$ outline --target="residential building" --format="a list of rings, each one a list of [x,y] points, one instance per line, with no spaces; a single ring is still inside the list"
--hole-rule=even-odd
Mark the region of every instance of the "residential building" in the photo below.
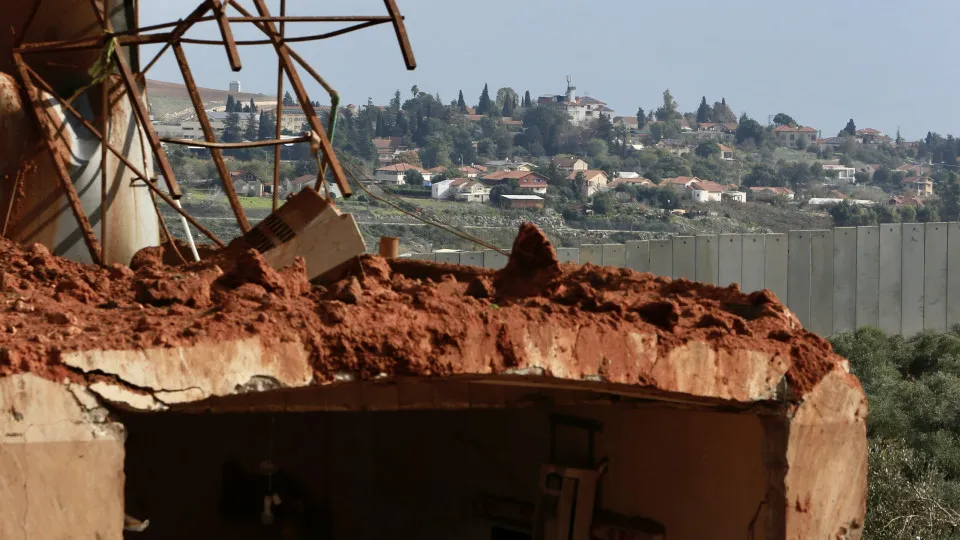
[[[487,168],[483,166],[468,165],[470,166],[462,166],[457,169],[462,176],[466,178],[477,178],[482,174],[486,172]]]
[[[896,206],[913,206],[917,207],[926,205],[924,199],[917,197],[909,195],[904,195],[902,196],[894,196],[889,199],[888,204]]]
[[[400,137],[385,137],[381,138],[373,138],[372,141],[377,151],[378,158],[380,165],[387,165],[395,162],[397,156],[403,152],[407,151],[407,147],[403,145]]]
[[[506,127],[507,131],[514,133],[518,133],[523,131],[523,121],[519,119],[509,118],[501,118],[499,121],[500,124]]]
[[[228,85],[229,91],[231,93],[240,93],[241,91],[241,85],[240,81],[230,81]]]
[[[584,184],[581,188],[584,194],[584,196],[588,198],[607,188],[609,180],[604,171],[600,170],[589,170],[585,171],[569,172],[567,180],[576,180],[577,175],[582,173],[584,177]]]
[[[855,180],[856,169],[853,167],[849,167],[841,165],[831,164],[826,164],[822,166],[825,173],[826,173],[830,179],[832,174],[840,182],[854,183],[856,179]]]
[[[544,207],[544,199],[537,195],[500,195],[501,206],[505,208],[516,209],[540,209]]]
[[[589,168],[588,163],[579,158],[573,157],[554,157],[552,161],[557,167],[560,170],[570,173],[570,172],[585,171]]]
[[[693,152],[694,148],[693,146],[683,141],[675,139],[664,139],[656,144],[656,148],[664,150],[668,153],[675,155],[679,157]]]
[[[641,178],[641,175],[639,173],[632,171],[618,171],[614,173],[614,178],[621,178],[632,179]]]
[[[691,183],[688,187],[691,197],[694,201],[703,203],[710,202],[720,202],[724,193],[728,191],[728,187],[712,181],[706,180],[698,180]]]
[[[567,112],[573,124],[580,125],[588,123],[599,118],[601,114],[613,118],[616,112],[608,107],[606,103],[591,97],[576,97],[576,87],[572,85],[572,78],[567,75],[567,89],[565,95],[545,95],[540,97],[537,102],[538,106],[551,106],[559,108]]]
[[[919,197],[926,197],[934,195],[934,184],[930,177],[926,176],[911,176],[904,179],[903,182],[904,192]]]
[[[431,188],[431,198],[436,199],[449,199],[451,186],[456,179],[450,179],[432,183]]]
[[[647,178],[637,177],[616,177],[608,184],[608,188],[614,188],[620,185],[629,185],[643,187],[656,187],[656,184]]]
[[[736,190],[729,190],[722,193],[722,200],[728,200],[742,203],[746,202],[746,193],[742,191]]]
[[[779,196],[783,196],[789,200],[794,200],[795,195],[793,191],[788,188],[784,187],[758,186],[748,188],[752,199],[758,201],[769,201],[774,199]]]
[[[931,172],[931,167],[923,164],[908,164],[910,163],[899,166],[894,171],[906,172],[908,176],[924,176],[925,168],[927,173]]]
[[[809,127],[797,127],[783,125],[775,127],[773,132],[778,141],[782,144],[794,146],[800,144],[807,146],[816,142],[818,133],[816,129]]]
[[[545,183],[548,178],[538,173],[530,171],[516,170],[518,171],[496,171],[483,176],[479,179],[484,183],[492,186],[502,184],[512,180],[516,180],[521,183],[528,181],[532,181],[537,180]]]
[[[734,160],[734,149],[723,144],[719,144],[720,152],[720,156],[722,160],[730,161]]]
[[[408,170],[415,170],[423,176],[424,181],[430,181],[433,175],[429,172],[419,167],[405,163],[397,163],[379,168],[375,172],[375,182],[396,185],[406,185],[405,176]]]
[[[519,180],[520,188],[533,193],[543,195],[547,193],[548,185],[546,181],[538,175],[531,175],[529,177]]]
[[[491,189],[479,181],[464,179],[466,181],[450,189],[457,189],[454,198],[457,200],[466,202],[477,203],[487,202],[490,197]]]
[[[679,190],[683,190],[688,187],[694,182],[701,180],[696,177],[692,177],[680,176],[682,177],[669,178],[661,180],[659,186],[671,188]]]
[[[886,135],[878,130],[871,128],[865,128],[856,131],[856,139],[863,144],[878,144],[890,141],[890,138]]]
[[[483,164],[488,168],[512,171],[531,171],[537,166],[531,163],[507,159],[505,160],[494,160]]]

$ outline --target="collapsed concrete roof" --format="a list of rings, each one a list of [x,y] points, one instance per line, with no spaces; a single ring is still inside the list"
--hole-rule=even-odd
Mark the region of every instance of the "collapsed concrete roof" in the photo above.
[[[796,318],[767,291],[744,296],[736,287],[723,288],[641,274],[626,269],[558,264],[555,252],[539,230],[527,224],[521,229],[507,267],[500,271],[364,256],[361,273],[320,288],[311,287],[300,264],[276,272],[253,250],[234,257],[214,254],[203,262],[184,267],[166,266],[160,247],[140,252],[130,267],[91,267],[55,257],[40,245],[22,248],[0,238],[0,383],[21,388],[59,385],[77,400],[91,437],[118,438],[100,403],[140,410],[370,410],[470,406],[470,397],[418,395],[406,381],[470,380],[590,390],[606,394],[746,410],[762,407],[780,423],[771,436],[784,442],[783,467],[771,476],[772,488],[785,502],[771,510],[772,530],[789,531],[790,537],[820,537],[844,530],[856,538],[864,516],[866,471],[865,397],[844,359],[834,354],[826,341],[802,329]],[[0,417],[6,442],[24,441],[19,414]],[[19,402],[0,404],[6,411],[31,409]],[[335,390],[355,388],[362,383],[363,391],[337,395]],[[56,412],[44,411],[44,421],[55,421]]]

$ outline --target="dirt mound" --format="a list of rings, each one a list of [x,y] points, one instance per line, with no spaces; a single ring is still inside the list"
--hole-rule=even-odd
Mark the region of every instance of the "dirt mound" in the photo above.
[[[603,371],[620,370],[621,379],[643,384],[646,374],[632,371],[631,351],[611,349],[601,333],[656,335],[656,346],[663,355],[692,341],[704,341],[716,350],[771,352],[793,360],[787,376],[790,388],[799,396],[842,362],[826,341],[802,329],[794,316],[767,291],[744,296],[736,287],[720,288],[682,280],[673,281],[619,268],[559,264],[552,246],[535,226],[522,227],[507,267],[500,271],[367,256],[361,258],[362,271],[326,288],[309,286],[302,261],[279,272],[269,267],[255,250],[241,253],[226,272],[214,259],[182,266],[164,265],[162,251],[148,251],[135,257],[136,271],[123,267],[102,268],[59,259],[40,246],[22,247],[0,238],[0,374],[29,370],[61,377],[77,377],[57,362],[62,351],[156,347],[256,336],[267,342],[299,341],[310,349],[318,381],[330,381],[339,370],[372,377],[383,373],[399,375],[442,375],[463,367],[481,373],[510,368],[536,335],[518,335],[518,327],[568,332],[581,358],[590,357],[595,348]]]

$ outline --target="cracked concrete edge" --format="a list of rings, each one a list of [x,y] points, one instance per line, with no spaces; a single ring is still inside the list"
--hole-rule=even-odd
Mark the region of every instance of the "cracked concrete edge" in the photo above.
[[[120,350],[90,350],[64,354],[61,360],[66,366],[83,374],[102,374],[115,378],[117,384],[95,383],[90,387],[104,399],[144,410],[163,410],[168,404],[189,402],[247,392],[307,386],[313,382],[313,372],[306,349],[298,342],[277,343],[265,346],[258,337],[180,347]]]
[[[124,440],[126,431],[122,425],[109,420],[107,411],[95,395],[82,385],[73,383],[52,381],[29,373],[24,373],[0,378],[0,444],[66,442],[102,440]]]

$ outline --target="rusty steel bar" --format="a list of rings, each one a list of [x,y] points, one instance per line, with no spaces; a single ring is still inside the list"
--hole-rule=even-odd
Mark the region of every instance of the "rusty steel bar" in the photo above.
[[[102,251],[101,256],[102,260],[108,261],[106,252],[108,240],[107,221],[107,194],[108,190],[107,185],[107,159],[108,153],[106,145],[109,138],[110,118],[110,106],[108,94],[108,83],[105,79],[101,84],[102,119],[103,123],[101,146],[101,162],[100,167],[101,171],[101,233]]]
[[[170,40],[158,51],[154,57],[144,68],[140,70],[140,74],[145,78],[146,74],[152,66],[156,64],[173,42],[178,40],[200,19],[213,7],[207,0],[205,0],[186,18],[181,20],[170,34]]]
[[[179,138],[160,138],[161,142],[181,145],[194,146],[215,149],[231,149],[246,148],[269,147],[308,142],[312,139],[308,136],[301,136],[288,139],[275,139],[271,140],[230,143],[215,142],[185,139]]]
[[[104,262],[101,258],[102,250],[88,218],[85,213],[66,165],[56,147],[56,129],[52,124],[43,107],[41,92],[34,85],[21,55],[14,52],[12,56],[22,86],[44,141],[46,147],[55,167],[60,186],[66,195],[67,201],[77,221],[92,260],[99,265]]]
[[[219,0],[208,0],[212,6],[226,50],[231,69],[235,72],[239,72],[242,68],[242,64],[230,24],[227,19],[226,6]]]
[[[278,58],[278,76],[277,95],[276,120],[275,132],[276,139],[281,139],[282,133],[281,123],[283,112],[283,94],[284,70]],[[272,196],[272,210],[277,211],[279,200],[279,185],[281,154],[282,149],[279,145],[274,148],[274,162]],[[281,17],[286,15],[286,0],[280,0],[280,11]],[[280,36],[282,40],[285,36],[285,23],[280,21]]]
[[[339,36],[356,31],[387,23],[388,21],[373,21],[371,22],[366,22],[329,32],[305,36],[288,37],[283,40],[283,43],[293,43],[323,40]],[[220,40],[212,40],[192,38],[181,38],[180,41],[185,44],[206,45],[221,46],[225,43]],[[244,40],[235,42],[239,46],[269,45],[273,43],[271,40]]]
[[[12,51],[24,54],[55,52],[62,52],[82,50],[100,49],[114,36],[106,35],[67,41],[42,42],[26,43]],[[118,45],[123,46],[166,43],[172,39],[172,33],[164,33],[162,34],[136,35],[120,35],[115,37]]]
[[[77,119],[86,129],[103,143],[107,149],[129,168],[138,179],[142,181],[178,213],[201,232],[221,247],[226,245],[223,241],[175,204],[174,200],[153,183],[148,176],[135,165],[121,152],[107,142],[103,134],[91,123],[85,118],[69,103],[61,96],[44,80],[35,72],[25,64],[26,69],[40,87],[47,92]]]
[[[320,22],[391,22],[392,18],[388,16],[287,16],[283,15],[285,10],[281,9],[281,16],[261,17],[250,16],[236,17],[229,17],[226,19],[230,22],[255,23],[260,22],[277,22],[282,24],[285,22],[311,22],[315,23]]]
[[[151,198],[158,218],[161,229],[168,240],[175,253],[179,258],[181,263],[186,264],[187,262],[177,246],[174,238],[171,234],[157,202],[155,193]]]
[[[208,117],[187,60],[186,56],[180,43],[175,42],[172,46],[179,67],[202,129],[205,138],[208,143],[216,143],[216,136]],[[210,148],[210,153],[222,181],[225,194],[241,229],[244,234],[250,230],[250,226],[226,167],[220,148],[215,146]]]
[[[142,100],[138,98],[136,82],[128,66],[119,51],[114,51],[114,59],[132,105],[141,126],[147,137],[165,181],[173,198],[178,199],[182,196],[182,192],[174,177],[172,168],[166,155],[161,146],[159,138],[150,121],[149,114]]]
[[[404,60],[408,70],[414,70],[416,67],[416,61],[408,37],[405,26],[404,20],[396,4],[395,0],[384,0],[385,5],[391,17]]]
[[[0,229],[0,237],[6,237],[10,219],[12,215],[18,196],[17,196],[23,184],[27,169],[25,164],[21,164],[14,181],[10,194],[10,198],[2,226]],[[24,139],[24,156],[26,153],[26,142]]]
[[[275,26],[271,23],[264,23],[280,59],[280,63],[292,85],[302,108],[312,129],[319,138],[324,160],[330,167],[343,197],[348,197],[353,193],[347,181],[340,163],[334,152],[331,142],[327,136],[305,89],[291,58],[287,45],[281,42]],[[253,0],[261,16],[269,16],[269,11],[264,0]],[[232,0],[233,5],[238,4]]]

